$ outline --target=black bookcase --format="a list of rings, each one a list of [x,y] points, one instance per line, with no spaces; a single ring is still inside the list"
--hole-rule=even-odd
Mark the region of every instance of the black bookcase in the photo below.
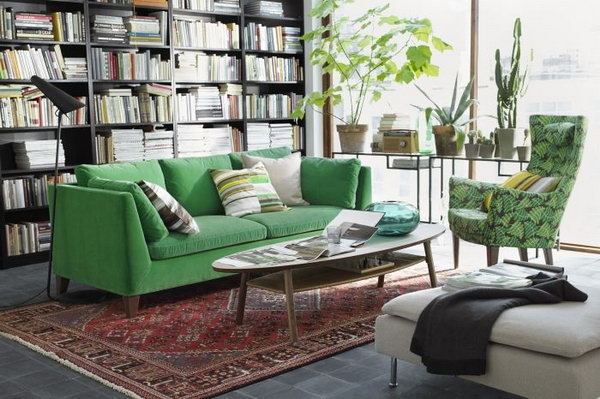
[[[25,0],[20,1],[0,1],[0,5],[18,12],[82,11],[85,17],[86,41],[81,43],[49,41],[15,40],[0,39],[0,51],[28,44],[34,47],[44,47],[59,44],[64,57],[83,57],[87,59],[88,79],[66,80],[56,80],[50,81],[74,96],[87,96],[87,124],[63,127],[63,143],[67,165],[60,170],[71,173],[78,164],[98,164],[95,141],[96,131],[108,128],[131,128],[147,126],[153,123],[117,124],[99,124],[95,122],[93,95],[105,88],[126,86],[130,84],[155,83],[171,84],[172,90],[173,119],[169,122],[160,122],[165,128],[174,130],[174,152],[176,158],[178,153],[177,132],[178,125],[191,123],[209,126],[213,124],[228,124],[243,131],[243,146],[247,147],[246,133],[248,122],[290,122],[302,126],[301,149],[303,153],[306,140],[306,130],[304,121],[294,121],[290,119],[248,119],[246,115],[245,96],[250,86],[261,94],[290,93],[305,94],[305,82],[272,82],[250,81],[246,79],[245,56],[251,54],[297,58],[304,68],[304,52],[297,53],[245,50],[244,29],[247,22],[256,22],[268,26],[298,26],[303,34],[304,16],[303,2],[298,0],[282,0],[285,17],[265,16],[246,14],[243,6],[246,0],[240,0],[242,11],[238,14],[180,9],[174,8],[172,0],[166,8],[158,7],[102,3],[89,0]],[[108,49],[115,48],[150,49],[152,53],[160,53],[163,59],[171,59],[171,81],[151,80],[102,81],[93,79],[92,70],[93,66],[91,49],[96,47]],[[178,88],[197,85],[217,85],[223,83],[241,83],[243,89],[242,119],[205,120],[194,122],[177,122],[177,107],[175,97]],[[168,36],[166,45],[128,45],[91,42],[90,27],[91,15],[97,14],[127,16],[134,15],[145,15],[155,11],[166,11],[168,16]],[[215,17],[216,21],[238,23],[240,33],[240,50],[231,50],[175,47],[172,37],[174,16],[179,14]],[[203,52],[207,54],[228,54],[241,58],[241,80],[221,82],[193,81],[177,82],[175,75],[175,53],[182,50]],[[0,269],[48,261],[48,251],[12,256],[8,256],[7,237],[5,227],[7,223],[44,221],[49,219],[48,206],[5,210],[3,195],[0,195]],[[56,129],[52,127],[31,127],[27,128],[0,128],[0,180],[28,176],[38,176],[51,174],[53,169],[16,169],[11,142],[35,139],[51,139],[56,137]],[[0,84],[28,84],[29,80],[0,80]]]

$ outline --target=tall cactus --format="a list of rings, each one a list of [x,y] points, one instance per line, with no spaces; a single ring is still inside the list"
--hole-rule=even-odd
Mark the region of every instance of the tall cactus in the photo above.
[[[502,67],[500,51],[498,48],[495,54],[495,80],[498,88],[497,99],[497,112],[498,124],[500,128],[516,128],[517,120],[517,107],[518,99],[524,95],[527,89],[526,82],[527,80],[528,68],[526,68],[524,74],[520,76],[521,44],[520,46],[521,30],[521,22],[518,17],[514,22],[513,37],[514,39],[512,51],[510,69],[506,75],[502,75]]]

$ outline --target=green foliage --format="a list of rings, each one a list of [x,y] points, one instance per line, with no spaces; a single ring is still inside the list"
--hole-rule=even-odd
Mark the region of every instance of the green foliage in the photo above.
[[[498,48],[495,53],[495,81],[498,88],[497,99],[497,114],[498,124],[500,128],[516,128],[517,120],[517,107],[518,99],[524,95],[527,89],[526,81],[527,83],[528,67],[521,76],[520,72],[521,48],[520,42],[521,34],[521,22],[518,17],[514,22],[513,37],[514,38],[512,51],[510,68],[507,73],[503,75],[500,50]]]
[[[430,101],[433,107],[424,108],[414,105],[413,106],[420,110],[425,110],[428,120],[431,114],[440,125],[454,127],[455,132],[462,132],[462,127],[473,121],[475,119],[470,119],[465,121],[461,121],[464,114],[469,108],[472,105],[476,105],[479,103],[474,99],[470,99],[470,93],[473,82],[473,77],[465,87],[457,103],[458,87],[458,74],[456,75],[451,102],[449,107],[441,107],[422,89],[417,85],[414,86]]]
[[[369,101],[376,102],[381,98],[382,92],[395,83],[407,84],[422,76],[438,76],[439,68],[431,63],[432,49],[441,52],[452,48],[449,44],[434,35],[431,23],[428,19],[412,18],[403,18],[393,15],[388,15],[389,4],[368,9],[362,16],[352,19],[346,17],[336,18],[336,11],[354,0],[321,0],[309,13],[310,17],[322,19],[329,16],[331,22],[301,36],[304,41],[313,43],[314,48],[310,55],[311,64],[320,66],[323,73],[336,74],[338,83],[323,92],[313,92],[303,98],[291,114],[293,118],[303,118],[307,106],[322,108],[329,99],[333,105],[341,104],[343,92],[349,100],[350,113],[347,121],[337,117],[342,123],[357,125],[360,121],[365,103]]]

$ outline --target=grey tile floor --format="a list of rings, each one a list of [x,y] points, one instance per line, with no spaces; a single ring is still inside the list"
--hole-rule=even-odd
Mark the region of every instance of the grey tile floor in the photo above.
[[[277,398],[294,399],[333,398],[337,399],[422,398],[443,398],[456,399],[461,398],[510,399],[516,396],[467,381],[452,377],[429,375],[420,367],[399,361],[399,386],[395,389],[388,389],[389,358],[374,352],[373,343],[360,347],[291,371],[220,396],[221,399],[255,398],[264,399]],[[83,399],[120,398],[126,396],[76,372],[17,343],[0,337],[0,398],[79,398]],[[45,280],[45,265],[33,265],[24,267],[0,271],[0,306],[20,301],[36,293],[43,287]],[[565,263],[596,267],[600,271],[600,258],[566,252],[562,252],[556,255],[557,264]],[[448,269],[451,262],[450,246],[447,236],[433,245],[433,251],[438,270]],[[460,266],[467,268],[480,264],[485,258],[484,250],[480,247],[465,245],[460,253],[464,261]],[[500,255],[514,258],[516,254],[506,252]],[[73,285],[72,290],[81,289],[81,286]],[[42,295],[38,300],[45,300]]]

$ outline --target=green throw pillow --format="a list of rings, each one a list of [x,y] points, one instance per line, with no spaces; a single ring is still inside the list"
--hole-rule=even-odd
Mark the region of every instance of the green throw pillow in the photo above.
[[[165,179],[158,161],[155,160],[151,161],[143,161],[123,163],[117,163],[98,165],[88,165],[86,164],[78,166],[75,170],[78,185],[84,187],[89,187],[89,180],[95,177],[106,179],[124,181],[129,181],[133,182],[141,180],[145,180],[159,185],[165,188]]]
[[[337,206],[349,209],[354,209],[356,204],[356,198],[361,164],[360,160],[354,159],[336,159],[309,157],[302,158],[301,171],[301,185],[303,197],[308,202],[313,205],[328,205]]]
[[[249,151],[245,152],[245,153],[252,156],[268,158],[281,158],[290,155],[291,151],[290,147],[277,147],[273,148],[269,148]],[[232,168],[236,170],[243,169],[244,167],[240,152],[235,153],[230,153],[229,156],[231,160]]]
[[[167,237],[169,233],[158,212],[140,187],[136,183],[132,182],[106,179],[96,177],[89,180],[88,185],[90,188],[94,188],[122,192],[128,192],[132,194],[139,216],[145,238],[147,242],[155,242]]]

